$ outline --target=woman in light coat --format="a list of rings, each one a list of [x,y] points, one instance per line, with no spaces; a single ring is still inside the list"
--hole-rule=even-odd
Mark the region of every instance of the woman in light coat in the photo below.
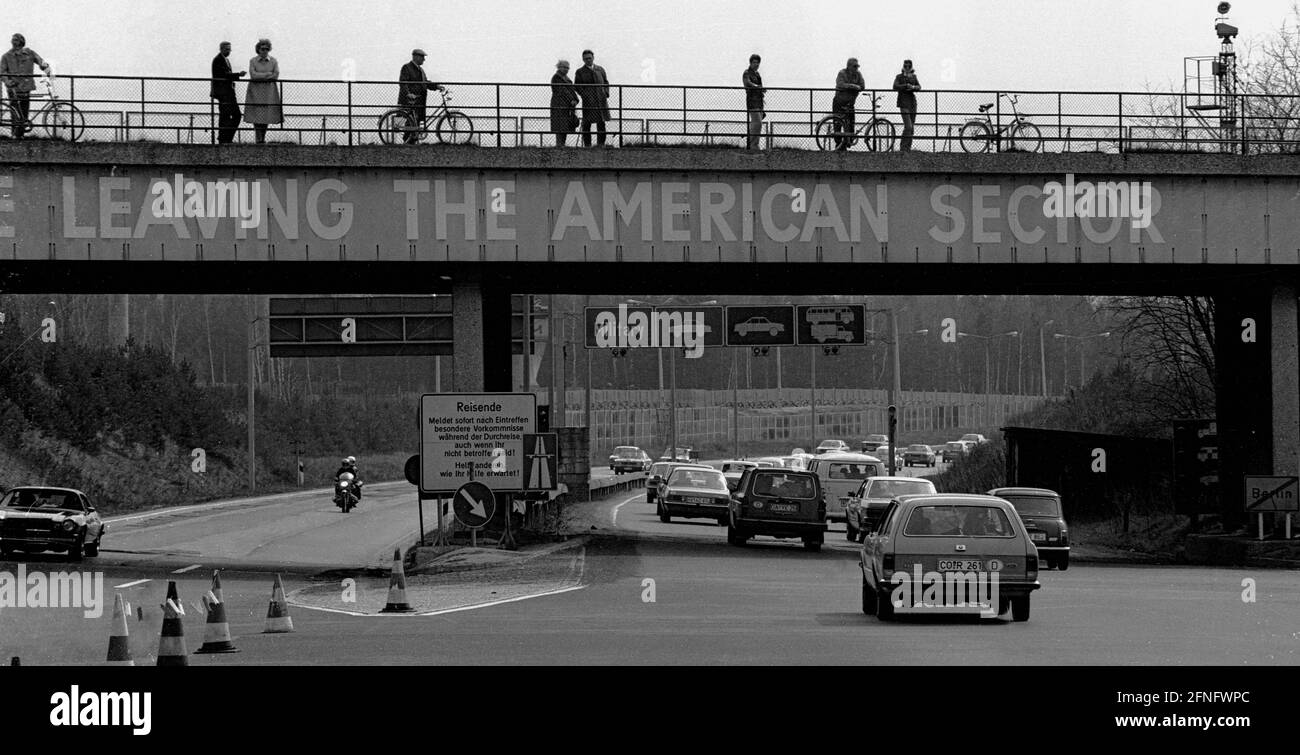
[[[256,46],[257,56],[251,59],[248,66],[249,76],[245,105],[244,122],[254,124],[255,138],[256,143],[265,143],[267,124],[281,124],[284,119],[280,91],[278,61],[269,55],[272,46],[268,39],[260,39]]]

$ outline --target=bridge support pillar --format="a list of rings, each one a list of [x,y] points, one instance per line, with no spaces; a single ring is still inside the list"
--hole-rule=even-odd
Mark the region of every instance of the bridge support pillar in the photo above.
[[[1273,475],[1300,476],[1300,322],[1297,311],[1297,285],[1288,282],[1275,284],[1272,291],[1271,332],[1272,383]]]
[[[458,392],[509,392],[513,390],[511,351],[511,298],[508,290],[484,282],[481,278],[467,276],[453,281],[453,313],[455,326],[453,334],[453,389]]]
[[[1275,431],[1281,430],[1274,423],[1274,411],[1287,405],[1283,396],[1275,408],[1274,395],[1278,383],[1289,376],[1276,374],[1277,358],[1272,352],[1275,335],[1272,325],[1277,302],[1273,282],[1251,280],[1237,283],[1215,295],[1216,387],[1216,414],[1219,450],[1221,512],[1226,526],[1239,526],[1245,523],[1244,500],[1244,476],[1249,475],[1267,475],[1273,472]],[[1295,353],[1295,304],[1292,296],[1290,329],[1284,327],[1276,338],[1285,339],[1290,332],[1291,354]],[[1292,393],[1291,403],[1295,402],[1295,373],[1291,371]]]

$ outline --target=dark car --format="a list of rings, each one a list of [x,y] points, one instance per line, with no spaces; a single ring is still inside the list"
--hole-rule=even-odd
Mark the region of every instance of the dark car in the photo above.
[[[754,535],[801,539],[807,550],[820,551],[827,530],[826,507],[818,476],[811,472],[771,468],[754,468],[745,471],[730,499],[727,541],[733,545],[743,545]]]
[[[727,522],[730,493],[722,472],[711,468],[680,466],[671,472],[662,487],[662,495],[658,498],[657,512],[661,522],[668,523],[672,516],[687,518],[708,518],[717,520],[720,525]]]
[[[64,551],[74,560],[80,560],[83,554],[92,557],[98,555],[103,536],[107,529],[86,494],[77,490],[65,488],[28,486],[10,489],[0,500],[0,554],[7,558],[19,550],[31,553],[46,551]]]
[[[930,467],[935,466],[936,462],[935,454],[933,450],[930,446],[922,444],[913,444],[908,446],[903,452],[903,462],[904,466],[910,466],[917,465]]]
[[[867,532],[874,528],[890,501],[898,496],[916,494],[931,494],[937,492],[935,486],[931,481],[920,478],[898,476],[894,477],[877,476],[868,478],[862,482],[856,493],[850,496],[845,506],[846,524],[846,535],[849,540],[861,542]]]
[[[1067,570],[1069,563],[1070,548],[1067,525],[1063,515],[1063,508],[1059,494],[1049,489],[1022,487],[1004,487],[990,490],[988,494],[1008,501],[1017,511],[1042,559],[1049,567],[1054,566],[1060,570]]]
[[[865,454],[873,454],[881,448],[889,446],[888,436],[881,434],[874,434],[866,436],[868,437],[860,443],[860,451]]]
[[[713,469],[706,465],[690,464],[682,462],[660,461],[652,465],[646,479],[646,503],[655,503],[664,488],[667,479],[674,470],[680,467],[686,466],[704,469]]]
[[[610,469],[616,474],[628,472],[647,472],[652,464],[648,454],[638,447],[628,446],[621,446],[616,448],[610,458]]]

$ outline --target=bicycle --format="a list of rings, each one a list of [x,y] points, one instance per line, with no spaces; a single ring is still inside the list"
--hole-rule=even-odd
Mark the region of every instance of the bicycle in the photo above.
[[[409,132],[416,131],[416,141],[422,141],[431,131],[441,144],[470,144],[474,135],[474,127],[471,119],[463,112],[449,109],[450,92],[444,89],[440,91],[442,101],[433,112],[420,124],[414,124],[414,115],[411,109],[399,107],[386,112],[379,118],[378,129],[381,141],[385,144],[400,143]]]
[[[866,144],[869,151],[892,151],[894,147],[895,125],[883,116],[876,115],[858,127],[855,133],[850,133],[842,115],[838,114],[830,114],[817,123],[814,132],[816,143],[819,150],[828,151],[838,149],[840,140],[847,137],[850,149],[859,139]],[[878,113],[881,95],[872,95],[872,113]],[[866,115],[866,111],[855,111],[859,114]]]
[[[46,98],[48,101],[34,114],[30,113],[22,127],[26,131],[33,131],[33,124],[38,121],[49,138],[76,141],[83,135],[85,128],[85,117],[72,103],[62,100],[58,97],[53,77],[43,77],[41,81],[45,87],[45,92],[36,91],[32,92],[32,99]],[[12,132],[13,127],[20,119],[7,98],[0,107],[0,133]]]
[[[969,120],[960,129],[959,136],[963,149],[967,152],[988,152],[992,142],[996,140],[1000,143],[996,151],[1002,151],[1001,140],[1005,132],[1008,151],[1016,150],[1019,144],[1029,147],[1024,151],[1039,152],[1042,146],[1042,138],[1040,130],[1017,111],[1016,106],[1019,97],[1003,93],[998,96],[1007,98],[1012,107],[1013,119],[1007,126],[996,128],[988,113],[995,103],[988,103],[980,106],[979,110],[983,117]]]

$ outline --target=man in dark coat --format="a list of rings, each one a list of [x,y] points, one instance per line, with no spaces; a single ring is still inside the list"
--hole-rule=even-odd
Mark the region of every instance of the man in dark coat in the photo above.
[[[764,112],[764,99],[765,91],[759,69],[762,57],[757,54],[752,54],[749,61],[749,66],[742,74],[742,84],[745,88],[746,94],[746,106],[748,114],[747,143],[747,150],[758,150]]]
[[[913,69],[911,60],[904,60],[902,70],[894,80],[893,89],[898,91],[897,105],[900,110],[904,124],[900,147],[901,151],[911,151],[912,140],[917,110],[917,102],[914,92],[921,89],[918,79]]]
[[[552,92],[550,104],[551,110],[551,130],[555,136],[557,146],[565,146],[568,134],[577,128],[578,121],[574,110],[580,100],[568,75],[570,67],[568,60],[559,60],[556,65],[556,71],[551,81]]]
[[[218,102],[219,121],[218,144],[231,143],[238,128],[242,114],[239,107],[233,82],[246,75],[246,71],[233,72],[228,60],[231,50],[231,42],[224,41],[219,44],[219,54],[213,59],[211,67],[212,75],[210,97]]]
[[[598,145],[604,145],[606,141],[606,121],[610,120],[610,112],[608,107],[609,87],[608,78],[604,69],[594,63],[594,53],[590,50],[583,50],[584,66],[575,73],[574,81],[583,105],[582,128],[583,146],[591,146],[591,126],[594,124],[598,133],[597,139]]]
[[[836,90],[833,101],[833,110],[841,119],[845,127],[845,136],[837,139],[837,149],[846,151],[852,142],[855,125],[855,105],[858,94],[865,88],[865,82],[859,70],[859,61],[855,58],[849,58],[845,68],[838,73],[836,83]]]
[[[413,121],[404,136],[404,142],[410,144],[417,143],[426,115],[427,93],[430,90],[444,91],[444,87],[440,84],[429,82],[422,67],[427,54],[419,48],[412,50],[412,60],[402,66],[399,76],[399,105],[411,111]]]

